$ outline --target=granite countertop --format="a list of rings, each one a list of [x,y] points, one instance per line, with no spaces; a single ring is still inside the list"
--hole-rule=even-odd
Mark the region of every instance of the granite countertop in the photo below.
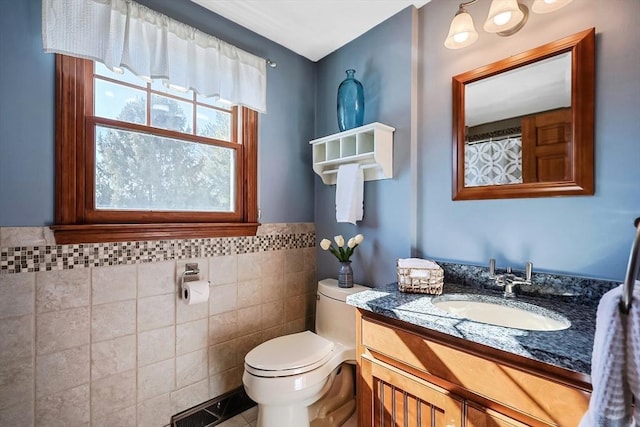
[[[525,296],[517,296],[517,301],[536,305],[545,309],[552,310],[566,317],[572,323],[568,329],[556,331],[531,331],[491,325],[474,321],[440,310],[432,304],[432,295],[399,292],[396,282],[351,295],[347,299],[347,303],[358,308],[470,341],[584,374],[589,375],[595,328],[597,304],[582,304],[567,301],[561,297],[556,298]],[[502,292],[489,289],[445,283],[442,296],[454,294],[469,294],[502,298]]]

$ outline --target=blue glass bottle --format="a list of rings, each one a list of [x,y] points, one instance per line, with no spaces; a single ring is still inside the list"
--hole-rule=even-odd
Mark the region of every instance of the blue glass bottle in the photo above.
[[[362,84],[354,77],[356,71],[352,69],[346,70],[347,77],[339,85],[337,97],[337,114],[339,131],[342,131],[358,127],[363,125],[364,115],[364,92]]]

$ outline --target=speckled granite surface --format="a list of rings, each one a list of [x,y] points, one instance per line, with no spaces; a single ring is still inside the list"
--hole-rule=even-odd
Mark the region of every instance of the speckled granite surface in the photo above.
[[[556,300],[560,295],[563,300],[586,304],[598,303],[603,294],[619,284],[613,281],[557,274],[536,272],[535,265],[530,285],[519,286],[518,293],[526,295],[544,297]],[[444,269],[445,282],[482,288],[499,289],[489,277],[489,266],[479,266],[436,261]],[[505,272],[504,266],[498,266],[495,274],[501,274]],[[514,273],[520,276],[524,276],[523,271],[514,266]]]
[[[567,318],[572,323],[568,329],[556,331],[529,331],[480,323],[440,310],[433,305],[431,295],[405,293],[398,291],[397,284],[393,283],[349,296],[346,302],[356,307],[433,330],[574,371],[589,375],[594,334],[597,303],[599,299],[586,298],[579,303],[561,296],[551,297],[548,292],[545,297],[538,297],[522,295],[518,296],[517,301],[533,304],[548,310],[552,310]],[[484,295],[502,298],[502,292],[479,286],[445,283],[443,295],[460,294]],[[598,289],[591,294],[600,294],[602,289]],[[445,272],[445,281],[449,279]]]

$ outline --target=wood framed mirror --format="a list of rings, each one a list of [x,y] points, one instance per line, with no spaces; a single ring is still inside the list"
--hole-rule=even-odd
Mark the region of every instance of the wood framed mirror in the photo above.
[[[466,200],[539,197],[594,194],[594,125],[595,29],[590,29],[453,77],[453,200]]]

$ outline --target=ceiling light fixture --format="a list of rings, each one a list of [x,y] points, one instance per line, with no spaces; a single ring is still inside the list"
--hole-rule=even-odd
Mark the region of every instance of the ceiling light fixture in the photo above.
[[[491,4],[488,16],[483,27],[486,32],[498,34],[500,36],[509,36],[516,33],[523,27],[528,17],[528,8],[517,1],[519,0],[493,0]]]
[[[531,8],[534,13],[542,14],[552,12],[561,8],[572,2],[572,0],[535,0]]]
[[[529,9],[517,0],[492,0],[487,18],[483,26],[485,32],[494,33],[500,36],[510,36],[519,31],[527,21],[529,13]],[[475,3],[479,0],[470,0],[460,4],[457,12],[451,23],[448,35],[444,43],[445,47],[452,49],[460,49],[472,44],[479,38],[471,16],[465,7]],[[560,9],[568,4],[573,0],[535,0],[531,8],[534,13],[548,13]]]
[[[472,0],[459,5],[459,9],[451,23],[449,32],[444,44],[448,49],[457,49],[465,47],[475,42],[478,38],[478,34],[475,29],[471,15],[466,10],[465,6],[475,3],[478,0]]]

